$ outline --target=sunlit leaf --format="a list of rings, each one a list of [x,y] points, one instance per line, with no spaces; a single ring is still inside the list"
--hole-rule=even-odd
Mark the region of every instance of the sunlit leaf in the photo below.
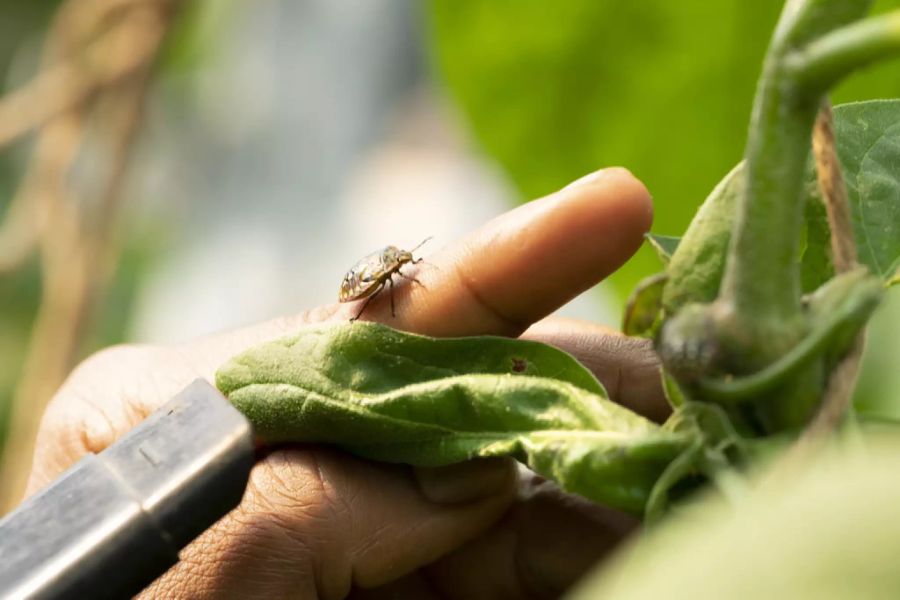
[[[640,513],[656,478],[685,444],[685,436],[661,430],[658,426],[607,399],[601,385],[571,356],[541,343],[494,337],[439,339],[404,333],[370,322],[307,328],[296,335],[258,346],[232,359],[218,371],[217,385],[252,422],[258,437],[267,442],[314,442],[332,444],[362,457],[425,466],[438,466],[486,456],[512,456],[574,493],[616,507]]]

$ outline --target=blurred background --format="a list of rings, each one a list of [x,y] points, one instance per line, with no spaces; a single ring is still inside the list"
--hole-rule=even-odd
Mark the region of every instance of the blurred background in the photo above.
[[[435,236],[425,254],[520,202],[544,195],[601,166],[624,164],[644,180],[656,199],[656,233],[679,235],[704,197],[741,156],[752,95],[763,52],[781,7],[781,0],[568,0],[550,3],[539,0],[255,0],[251,3],[198,0],[0,0],[0,391],[0,490],[12,490],[29,463],[34,430],[44,405],[76,362],[94,350],[117,342],[174,342],[334,301],[342,274],[357,258],[388,243],[410,248],[428,235]],[[867,411],[900,416],[900,371],[895,367],[900,344],[900,299],[895,292],[873,326],[857,405]],[[617,326],[623,300],[637,280],[661,268],[646,248],[615,276],[562,309],[563,313]],[[858,74],[834,93],[834,102],[900,96],[900,65],[893,63]],[[900,0],[881,1],[876,10],[900,7]]]

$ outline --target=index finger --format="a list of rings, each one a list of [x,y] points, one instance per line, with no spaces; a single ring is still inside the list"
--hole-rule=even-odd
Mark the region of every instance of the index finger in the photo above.
[[[638,248],[652,221],[651,199],[645,187],[625,168],[611,168],[598,171],[553,194],[526,204],[491,221],[468,236],[428,257],[414,275],[422,284],[400,279],[394,287],[395,317],[391,316],[391,303],[387,289],[369,303],[361,318],[382,322],[396,328],[436,336],[461,336],[483,334],[517,336],[529,326],[600,281],[624,263]],[[337,313],[348,319],[359,311],[360,303],[351,303]]]

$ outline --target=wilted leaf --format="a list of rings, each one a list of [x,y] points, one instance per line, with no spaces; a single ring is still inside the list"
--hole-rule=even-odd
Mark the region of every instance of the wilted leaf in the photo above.
[[[837,150],[845,179],[859,261],[887,281],[895,275],[900,264],[900,100],[878,100],[841,105],[834,108],[834,124]],[[808,249],[814,244],[828,244],[827,223],[819,220],[810,222]],[[820,202],[817,189],[811,188],[814,195],[809,198],[808,202]]]
[[[602,385],[568,354],[540,343],[494,337],[438,339],[405,333],[368,322],[305,329],[297,335],[258,346],[232,359],[217,372],[217,385],[252,422],[257,435],[266,442],[313,442],[333,444],[362,457],[425,466],[438,466],[486,456],[511,456],[528,464],[535,471],[558,482],[564,489],[607,504],[639,513],[656,478],[684,444],[684,436],[663,431],[651,422],[606,399]]]

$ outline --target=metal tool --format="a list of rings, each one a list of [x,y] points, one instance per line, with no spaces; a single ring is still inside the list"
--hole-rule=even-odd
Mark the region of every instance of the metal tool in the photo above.
[[[38,494],[0,521],[0,598],[124,598],[136,594],[178,561],[178,551],[238,504],[246,486],[253,461],[253,435],[248,421],[209,383],[198,379],[113,445],[97,455],[87,456]]]

